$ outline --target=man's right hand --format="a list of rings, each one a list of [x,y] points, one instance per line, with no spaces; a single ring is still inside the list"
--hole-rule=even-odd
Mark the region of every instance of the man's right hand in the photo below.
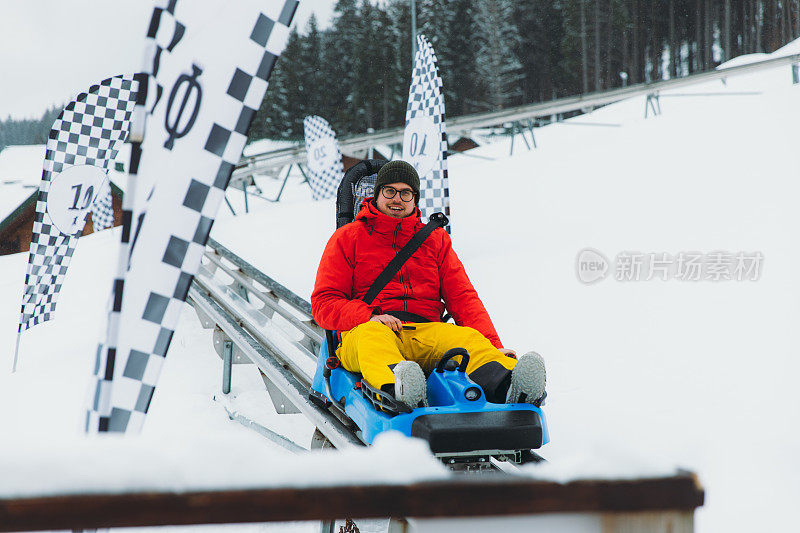
[[[402,330],[402,321],[394,316],[386,314],[379,315],[371,316],[370,321],[374,321],[382,323],[392,329],[395,333],[399,334]]]

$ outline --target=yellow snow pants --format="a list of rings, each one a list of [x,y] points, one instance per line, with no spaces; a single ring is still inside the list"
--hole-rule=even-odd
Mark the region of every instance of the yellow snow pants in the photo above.
[[[393,366],[404,360],[416,361],[426,374],[433,370],[443,354],[449,349],[457,347],[465,348],[470,356],[466,371],[471,379],[483,387],[488,400],[503,403],[510,378],[510,372],[516,363],[515,359],[507,356],[494,347],[489,340],[473,328],[438,322],[404,324],[405,327],[399,335],[380,322],[370,321],[342,333],[342,343],[336,352],[343,366],[348,371],[360,373],[369,384],[379,389],[394,382]]]

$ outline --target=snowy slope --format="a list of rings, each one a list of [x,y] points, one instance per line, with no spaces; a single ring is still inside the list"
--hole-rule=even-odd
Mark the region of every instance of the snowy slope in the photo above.
[[[645,98],[632,99],[563,123],[535,130],[539,149],[528,153],[519,139],[510,158],[508,141],[450,158],[454,242],[506,345],[520,350],[537,349],[548,361],[548,417],[553,441],[543,452],[552,463],[537,474],[553,476],[637,474],[676,464],[697,471],[707,490],[707,504],[698,514],[698,531],[783,531],[793,519],[792,505],[800,494],[799,430],[793,424],[800,416],[794,382],[800,370],[797,326],[800,320],[797,235],[800,230],[798,169],[794,159],[800,115],[800,87],[792,86],[790,67],[705,84],[661,95],[662,116],[644,120]],[[297,201],[217,224],[214,237],[308,299],[318,260],[333,226],[333,203]],[[618,253],[742,252],[763,254],[758,281],[616,281],[613,276],[587,287],[576,278],[576,255],[589,246],[613,260]]]
[[[698,514],[698,531],[785,531],[794,518],[792,505],[800,494],[798,447],[800,404],[792,386],[800,368],[798,333],[800,281],[794,272],[800,253],[794,244],[800,227],[796,205],[799,189],[793,128],[800,118],[799,87],[792,86],[788,66],[774,71],[680,90],[697,96],[661,95],[662,116],[643,120],[644,98],[632,99],[562,123],[535,130],[539,149],[529,152],[518,139],[513,157],[505,141],[450,158],[454,244],[507,347],[539,350],[548,362],[548,417],[552,441],[543,451],[550,464],[529,469],[531,475],[560,479],[659,475],[681,466],[697,471],[707,491],[706,505]],[[206,483],[237,486],[260,482],[289,483],[287,471],[306,483],[314,471],[329,472],[325,482],[376,473],[400,456],[407,479],[432,478],[442,474],[413,443],[389,441],[373,455],[296,458],[228,419],[214,395],[219,394],[220,362],[211,347],[210,331],[201,329],[190,308],[182,316],[143,435],[126,443],[86,443],[77,437],[85,391],[113,270],[115,233],[107,231],[81,239],[53,322],[38,326],[23,336],[21,370],[15,375],[0,373],[0,425],[6,434],[0,441],[0,472],[0,493],[110,486],[100,474],[110,463],[86,466],[92,452],[108,457],[142,456],[168,443],[143,475],[134,462],[113,467],[121,488],[152,486],[186,487]],[[311,203],[308,188],[293,176],[279,205],[251,198],[249,216],[221,215],[212,236],[300,295],[309,298],[320,253],[334,226],[333,201]],[[589,246],[613,260],[620,252],[760,252],[765,257],[758,281],[616,281],[613,276],[589,287],[578,280],[575,269],[577,253]],[[305,445],[311,428],[295,415],[275,416],[254,368],[240,364],[234,368],[233,401],[241,410]],[[0,333],[10,369],[26,256],[0,257]],[[235,446],[248,461],[228,463],[228,476],[206,465],[226,446]],[[227,194],[238,212],[243,204],[240,190]],[[262,462],[286,467],[247,468]],[[264,177],[265,190],[278,182]]]

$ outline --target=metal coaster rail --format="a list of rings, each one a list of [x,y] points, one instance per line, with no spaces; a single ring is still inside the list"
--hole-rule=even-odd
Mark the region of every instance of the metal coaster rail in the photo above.
[[[496,111],[479,113],[448,118],[445,123],[448,134],[461,134],[475,129],[484,128],[510,123],[530,123],[533,119],[574,111],[591,109],[633,97],[646,96],[657,99],[660,92],[717,80],[724,81],[728,78],[758,72],[783,66],[800,64],[800,53],[747,64],[694,74],[684,77],[636,84],[625,87],[555,99],[550,101],[513,107]],[[295,146],[251,155],[241,159],[233,174],[233,183],[262,172],[270,171],[294,164],[305,164],[307,160],[305,146],[302,142]],[[351,154],[380,145],[400,144],[403,140],[404,127],[397,127],[366,134],[346,137],[338,140],[341,152]]]
[[[308,393],[323,332],[313,320],[309,303],[276,281],[270,278],[213,239],[209,239],[201,268],[190,289],[188,300],[194,307],[204,327],[214,330],[215,347],[223,360],[223,393],[229,392],[233,363],[254,363],[261,372],[272,401],[276,406],[290,404],[289,412],[301,412],[335,448],[364,445],[353,428],[330,411],[321,408],[309,400]],[[252,421],[238,419],[246,425]]]

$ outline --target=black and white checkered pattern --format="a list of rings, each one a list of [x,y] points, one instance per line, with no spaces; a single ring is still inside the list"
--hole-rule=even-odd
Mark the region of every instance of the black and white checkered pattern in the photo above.
[[[329,159],[332,164],[319,169],[309,167],[310,172],[309,181],[313,200],[320,200],[330,198],[336,195],[340,183],[344,175],[344,167],[340,150],[336,141],[335,133],[328,122],[324,118],[317,116],[307,116],[304,120],[304,130],[305,142],[307,150],[312,150],[314,145],[322,141],[335,147],[335,151]],[[309,160],[315,156],[309,152]]]
[[[424,221],[436,212],[443,212],[450,218],[450,206],[447,161],[448,146],[445,125],[445,109],[442,91],[442,81],[438,70],[437,59],[431,45],[423,35],[418,35],[417,40],[418,48],[415,58],[406,114],[406,127],[414,117],[427,116],[432,118],[439,131],[440,155],[431,170],[424,175],[420,175],[421,191],[419,206]],[[406,148],[404,145],[404,159],[408,159],[406,155]],[[450,231],[449,224],[446,229]]]
[[[114,285],[105,342],[98,347],[95,369],[95,380],[86,421],[88,432],[138,432],[143,425],[165,357],[192,280],[197,270],[214,220],[232,172],[241,155],[249,125],[264,96],[272,69],[285,45],[298,0],[240,1],[222,10],[200,8],[187,1],[172,0],[155,8],[148,36],[154,56],[147,61],[147,74],[156,81],[141,80],[151,94],[139,96],[136,107],[147,109],[146,121],[142,143],[132,145],[129,188],[156,175],[142,205],[124,204],[120,270]],[[181,84],[182,77],[202,62],[204,71],[196,79],[203,98],[195,123],[185,135],[168,143],[170,114],[167,95]],[[154,87],[163,87],[163,98],[152,94]],[[138,132],[143,125],[137,122],[132,131]]]
[[[75,234],[65,235],[54,225],[47,210],[48,195],[52,179],[72,166],[89,165],[108,171],[128,133],[136,94],[136,85],[132,77],[115,76],[92,86],[86,93],[82,93],[64,109],[55,122],[48,138],[41,182],[37,199],[19,328],[20,332],[52,318],[63,281],[83,226]]]
[[[113,226],[114,218],[113,207],[110,183],[107,179],[92,206],[92,216],[93,232],[101,231]]]
[[[365,176],[352,185],[352,189],[354,202],[352,211],[354,215],[358,213],[361,208],[363,202],[366,198],[370,198],[374,196],[375,184],[377,180],[377,173],[369,176]]]

